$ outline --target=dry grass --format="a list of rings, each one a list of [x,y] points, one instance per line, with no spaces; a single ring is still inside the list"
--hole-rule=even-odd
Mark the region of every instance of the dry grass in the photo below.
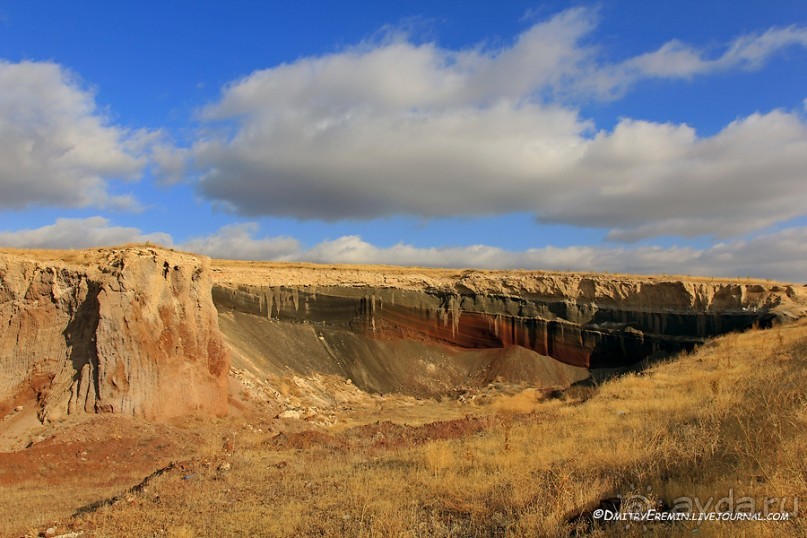
[[[98,258],[99,254],[103,253],[108,250],[132,249],[137,248],[149,248],[177,252],[175,249],[149,243],[128,243],[128,244],[100,246],[88,249],[26,249],[20,248],[0,247],[0,254],[4,254],[29,258],[42,262],[61,262],[67,264],[86,265],[91,264]]]
[[[447,440],[384,446],[369,442],[340,446],[314,442],[310,447],[277,449],[267,433],[241,433],[234,454],[194,461],[185,470],[168,473],[125,502],[78,518],[70,526],[97,536],[143,535],[192,536],[569,536],[573,529],[568,524],[569,517],[611,495],[637,493],[669,503],[681,496],[717,497],[799,497],[807,501],[807,326],[803,324],[722,337],[689,354],[603,384],[590,398],[551,399],[537,405],[523,394],[504,402],[492,424],[481,432]],[[744,522],[619,525],[581,529],[593,536],[686,536],[807,536],[804,516],[788,522]],[[232,465],[229,471],[218,470],[224,459]]]
[[[572,276],[599,278],[606,274],[610,279],[640,279],[650,281],[691,281],[717,283],[772,284],[778,283],[772,280],[747,276],[741,277],[721,277],[667,274],[643,275],[624,273],[571,271],[520,269],[496,270],[392,265],[372,264],[322,264],[303,262],[284,262],[213,259],[213,267],[226,270],[246,270],[253,272],[257,269],[315,270],[319,272],[326,270],[336,270],[374,272],[385,274],[426,274],[433,277],[455,278],[469,272],[485,275],[495,278],[516,275]],[[148,248],[197,255],[196,253],[149,242],[99,246],[88,249],[32,249],[5,247],[0,247],[0,253],[34,258],[40,261],[58,261],[78,264],[87,263],[97,253],[108,249]]]
[[[510,276],[531,276],[535,275],[598,278],[607,275],[609,279],[640,279],[648,281],[690,281],[716,283],[735,283],[776,284],[774,280],[747,276],[739,277],[719,277],[699,275],[665,274],[643,274],[611,272],[594,272],[566,270],[510,269],[503,270],[495,269],[437,267],[433,266],[415,266],[372,264],[324,264],[305,262],[287,262],[213,259],[213,266],[225,270],[246,270],[252,273],[261,269],[273,270],[282,269],[313,270],[320,272],[325,270],[360,271],[390,275],[423,274],[433,277],[456,278],[465,274],[472,273],[498,278]]]

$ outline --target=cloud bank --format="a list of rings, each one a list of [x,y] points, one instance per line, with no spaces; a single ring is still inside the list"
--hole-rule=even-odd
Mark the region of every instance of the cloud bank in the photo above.
[[[142,233],[138,228],[117,226],[111,224],[108,218],[97,216],[87,218],[59,218],[52,224],[38,228],[26,229],[15,231],[0,231],[0,246],[19,248],[77,249],[101,246],[112,246],[130,243],[140,243],[148,241],[170,247],[173,241],[168,233]]]
[[[345,236],[306,248],[296,239],[284,236],[261,236],[256,222],[224,226],[215,233],[177,244],[167,232],[145,233],[136,228],[116,226],[104,217],[90,217],[83,219],[57,219],[53,224],[34,229],[0,232],[0,246],[24,248],[86,248],[145,241],[224,259],[302,261],[318,263],[379,264],[439,267],[505,269],[564,270],[653,274],[684,274],[708,276],[769,278],[797,282],[806,280],[803,269],[807,264],[807,227],[792,227],[752,238],[721,243],[707,248],[641,246],[629,247],[587,246],[547,247],[514,251],[486,245],[423,248],[401,243],[388,247],[378,247],[355,235]]]
[[[807,227],[794,227],[748,239],[719,243],[708,248],[643,246],[627,247],[589,246],[547,247],[513,251],[486,245],[462,247],[422,248],[402,243],[383,248],[369,243],[358,236],[344,236],[331,241],[324,241],[307,249],[288,237],[256,238],[257,226],[247,225],[224,228],[215,234],[188,242],[181,247],[218,258],[258,260],[303,261],[318,263],[384,264],[434,267],[502,269],[564,270],[650,274],[680,274],[727,277],[756,277],[798,282],[806,279],[802,269],[807,265]]]
[[[196,165],[202,172],[198,188],[203,196],[244,216],[276,215],[305,219],[370,219],[387,215],[438,216],[480,216],[532,211],[538,221],[607,228],[610,240],[631,241],[662,235],[732,237],[806,214],[800,198],[807,161],[807,125],[800,111],[773,110],[739,118],[712,136],[701,136],[687,124],[664,124],[625,118],[611,131],[599,130],[574,106],[582,100],[616,98],[642,78],[682,79],[733,69],[757,69],[778,52],[793,46],[807,46],[807,28],[774,28],[760,34],[739,36],[715,57],[677,40],[616,65],[604,63],[585,41],[597,24],[592,10],[571,9],[528,29],[506,48],[447,50],[432,43],[415,44],[400,36],[255,72],[225,87],[220,100],[201,112],[208,129],[191,151]]]

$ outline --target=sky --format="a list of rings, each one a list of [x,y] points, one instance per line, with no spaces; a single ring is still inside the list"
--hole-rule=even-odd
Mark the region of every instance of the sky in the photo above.
[[[807,281],[807,3],[800,1],[726,1],[490,2],[472,1],[118,2],[0,1],[0,246],[40,248],[78,248],[146,241],[223,258],[460,267],[680,274]]]

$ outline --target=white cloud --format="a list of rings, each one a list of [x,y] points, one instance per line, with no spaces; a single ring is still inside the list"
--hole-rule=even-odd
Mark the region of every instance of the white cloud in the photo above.
[[[795,26],[790,26],[785,28],[772,28],[763,33],[745,35],[735,39],[727,51],[715,62],[723,69],[738,66],[748,69],[758,69],[774,54],[782,49],[793,46],[807,47],[807,28]]]
[[[685,274],[705,276],[773,278],[788,281],[803,281],[807,272],[807,227],[790,228],[747,239],[718,244],[709,248],[641,246],[631,247],[587,246],[547,247],[515,251],[484,245],[461,247],[422,248],[400,243],[387,248],[378,247],[354,235],[322,242],[308,249],[303,248],[296,240],[285,237],[255,237],[259,229],[254,224],[224,228],[215,234],[186,243],[182,248],[208,254],[214,257],[234,259],[288,261],[303,261],[319,263],[380,264],[437,267],[504,269],[567,270],[651,274]]]
[[[224,226],[216,233],[208,236],[194,238],[183,244],[182,248],[189,251],[223,259],[270,260],[283,260],[300,251],[300,245],[297,240],[287,237],[257,238],[253,237],[259,228],[254,222],[245,224],[235,224]]]
[[[79,85],[71,74],[56,64],[29,62],[11,63],[0,61],[0,176],[0,208],[18,209],[38,205],[49,205],[69,207],[93,206],[123,209],[137,209],[137,203],[131,195],[113,195],[109,189],[109,180],[136,180],[146,162],[139,154],[147,133],[127,131],[111,125],[97,109],[92,93]]]
[[[709,58],[706,53],[678,40],[672,40],[661,46],[658,50],[635,57],[616,67],[616,71],[630,82],[643,77],[678,78],[687,78],[697,75],[734,69],[753,70],[760,69],[775,53],[792,46],[807,47],[807,28],[792,26],[784,28],[772,28],[761,34],[748,34],[736,38],[721,55],[715,58]]]
[[[150,148],[150,159],[154,166],[155,175],[158,181],[164,185],[169,185],[177,183],[185,179],[189,168],[190,150],[178,147],[172,143],[162,140],[156,141]]]
[[[449,50],[431,44],[415,45],[399,37],[256,72],[224,88],[221,100],[202,111],[211,128],[192,150],[194,164],[203,172],[198,187],[203,195],[242,215],[279,215],[305,219],[371,218],[396,214],[426,216],[485,215],[530,211],[541,221],[609,228],[611,238],[630,241],[657,235],[699,235],[736,236],[802,215],[803,170],[807,169],[807,125],[798,114],[779,110],[739,118],[714,136],[700,137],[691,127],[624,119],[611,131],[598,131],[570,105],[552,104],[558,96],[590,92],[609,97],[645,77],[684,78],[717,70],[757,68],[783,47],[807,44],[807,29],[792,27],[736,38],[716,60],[686,43],[674,42],[618,65],[604,65],[595,50],[582,44],[597,22],[591,10],[572,9],[531,27],[506,48]]]
[[[292,121],[277,120],[269,132],[259,128],[241,133],[239,141],[231,145],[212,143],[198,147],[200,160],[213,166],[200,185],[206,195],[234,204],[244,214],[267,213],[299,217],[333,219],[351,217],[368,218],[397,213],[432,216],[495,213],[532,209],[531,201],[538,197],[537,188],[563,190],[563,185],[547,176],[554,170],[565,170],[583,149],[577,134],[583,127],[573,112],[536,106],[517,107],[505,102],[484,110],[469,108],[429,114],[369,114],[357,112],[349,119],[334,125],[324,125],[309,133],[299,132],[307,127]]]
[[[547,247],[513,251],[486,245],[423,248],[401,243],[388,247],[378,247],[355,235],[345,236],[304,248],[299,241],[290,237],[260,237],[257,223],[226,225],[211,235],[195,238],[176,246],[184,250],[223,259],[302,261],[319,263],[384,264],[435,267],[506,269],[565,270],[651,274],[686,274],[707,276],[740,277],[748,276],[798,282],[804,281],[807,274],[807,227],[792,227],[751,238],[722,243],[707,248],[643,246],[630,247],[588,246]],[[34,229],[0,232],[0,246],[24,248],[86,248],[134,243],[150,242],[167,246],[173,246],[171,235],[164,233],[144,233],[137,228],[116,226],[103,216],[81,219],[57,219],[53,224]]]
[[[57,219],[54,224],[48,225],[38,228],[13,231],[0,231],[0,245],[5,247],[26,248],[72,249],[119,245],[129,243],[141,243],[147,241],[169,247],[172,243],[172,237],[165,233],[155,233],[145,234],[136,228],[110,225],[109,220],[100,216],[76,219],[62,218]]]
[[[674,235],[691,236],[713,234],[722,237],[740,235],[805,214],[805,208],[801,200],[804,188],[803,170],[807,169],[807,126],[798,115],[775,111],[767,114],[757,114],[735,121],[713,137],[700,138],[686,125],[665,125],[625,120],[610,133],[600,133],[588,143],[584,155],[560,179],[571,191],[545,202],[538,212],[540,218],[548,221],[611,227],[611,238],[634,240],[657,235]]]

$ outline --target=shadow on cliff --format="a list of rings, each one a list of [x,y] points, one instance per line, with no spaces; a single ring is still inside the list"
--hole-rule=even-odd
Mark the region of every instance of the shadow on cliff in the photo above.
[[[100,306],[98,298],[101,290],[101,285],[96,282],[88,281],[88,291],[85,299],[79,305],[63,333],[67,347],[70,361],[74,371],[72,379],[71,397],[68,405],[70,413],[77,407],[89,412],[95,412],[96,400],[100,394],[99,364],[96,341],[96,334],[100,319]]]

